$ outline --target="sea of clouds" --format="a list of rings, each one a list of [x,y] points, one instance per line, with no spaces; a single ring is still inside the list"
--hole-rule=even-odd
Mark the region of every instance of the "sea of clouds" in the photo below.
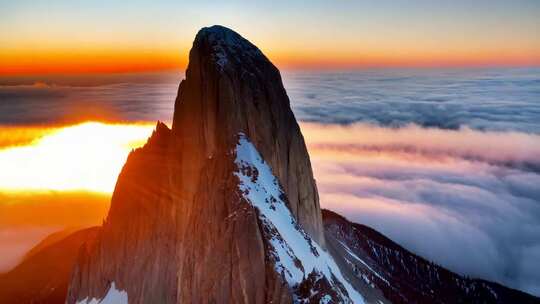
[[[430,69],[416,70],[412,69],[355,71],[345,72],[297,72],[284,74],[284,81],[296,113],[301,120],[315,122],[347,124],[357,122],[367,122],[386,126],[397,127],[412,123],[427,127],[454,129],[464,126],[484,130],[513,130],[527,132],[540,132],[539,118],[540,114],[540,67],[529,69]]]
[[[294,111],[301,124],[310,153],[323,207],[343,213],[350,219],[375,228],[408,249],[459,273],[495,281],[540,295],[540,163],[540,69],[427,69],[423,70],[402,69],[392,70],[284,72],[283,78]],[[113,121],[170,121],[180,74],[166,77],[133,77],[101,82],[78,80],[75,84],[65,79],[46,79],[4,82],[0,89],[0,123],[13,125],[66,123],[106,117]]]
[[[306,137],[323,207],[335,210],[352,220],[373,227],[413,252],[459,273],[487,279],[539,294],[540,269],[540,135],[511,132],[487,132],[468,129],[444,130],[409,125],[399,129],[392,129],[363,124],[344,126],[312,124],[303,124],[302,129]]]

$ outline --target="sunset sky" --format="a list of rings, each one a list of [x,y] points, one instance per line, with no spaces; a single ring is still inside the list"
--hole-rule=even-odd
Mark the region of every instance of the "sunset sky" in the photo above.
[[[540,66],[540,2],[529,0],[507,1],[277,1],[226,2],[202,1],[135,1],[111,3],[107,1],[2,1],[0,15],[0,74],[70,73],[89,72],[127,72],[181,69],[185,67],[189,48],[196,32],[203,26],[221,24],[233,28],[247,37],[264,51],[280,68],[348,68],[401,66]]]
[[[245,1],[85,1],[0,0],[0,253],[0,273],[14,267],[31,247],[50,233],[67,228],[100,225],[107,213],[118,175],[129,153],[146,142],[159,120],[171,126],[175,102],[194,37],[202,27],[219,24],[232,28],[257,46],[278,68],[292,108],[305,136],[322,206],[346,215],[351,220],[371,226],[413,252],[461,274],[491,280],[540,296],[540,155],[540,0],[466,0],[444,1],[427,0]]]

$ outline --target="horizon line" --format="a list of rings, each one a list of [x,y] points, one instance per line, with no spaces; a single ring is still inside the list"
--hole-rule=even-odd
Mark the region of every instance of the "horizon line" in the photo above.
[[[495,69],[500,68],[507,69],[540,68],[540,62],[534,62],[530,63],[487,63],[465,64],[438,63],[422,64],[338,64],[334,65],[320,64],[285,64],[273,63],[281,71],[350,71],[373,70],[400,69],[423,69],[427,70],[434,69]],[[91,69],[83,70],[79,68],[59,69],[37,69],[33,70],[28,68],[17,70],[0,67],[0,78],[35,76],[51,76],[86,75],[90,76],[107,75],[136,74],[155,74],[185,72],[187,65],[179,66],[155,68],[124,68],[104,67],[96,66]]]

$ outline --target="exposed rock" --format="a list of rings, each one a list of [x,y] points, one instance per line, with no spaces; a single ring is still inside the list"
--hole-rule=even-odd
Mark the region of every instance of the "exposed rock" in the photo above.
[[[172,130],[159,123],[145,146],[131,153],[118,179],[108,216],[98,240],[82,250],[69,290],[68,303],[94,298],[102,299],[113,282],[117,289],[127,291],[130,303],[292,303],[293,290],[275,269],[267,250],[256,209],[245,200],[240,193],[233,149],[237,142],[239,133],[245,134],[260,152],[279,181],[296,222],[323,248],[325,243],[319,203],[308,154],[298,125],[291,110],[279,72],[255,46],[231,30],[218,26],[201,29],[195,38],[185,79],[181,82],[175,105]]]
[[[410,252],[376,231],[364,225],[352,223],[336,213],[323,209],[323,217],[328,246],[336,248],[336,255],[342,257],[355,276],[367,282],[375,289],[382,291],[385,297],[393,303],[525,303],[540,303],[540,298],[484,280],[468,278],[452,272],[438,265],[428,261]]]
[[[173,132],[176,137],[174,144],[188,150],[184,153],[195,156],[193,161],[184,173],[186,182],[190,184],[197,182],[197,175],[208,157],[231,145],[233,138],[241,131],[252,141],[268,163],[279,180],[288,198],[292,212],[307,231],[323,246],[324,241],[318,196],[307,151],[304,140],[294,116],[278,70],[254,45],[229,29],[219,26],[214,26],[209,28],[204,28],[197,34],[190,55],[189,65],[186,74],[186,79],[181,82],[175,105]],[[185,184],[186,194],[192,194],[194,186]]]
[[[4,274],[0,274],[0,303],[13,303],[24,304],[28,303],[55,304],[65,303],[65,300],[71,272],[76,262],[78,251],[82,244],[93,239],[97,236],[99,228],[97,227],[80,230],[66,235],[64,231],[52,235],[34,247],[20,264],[10,271]]]
[[[343,217],[330,211],[323,210],[323,218],[328,239],[327,247],[344,273],[350,272],[347,279],[363,293],[366,303],[389,303],[384,296],[388,297],[394,303],[540,303],[540,299],[516,290],[510,289],[495,283],[460,276],[425,260],[409,252],[369,227],[349,222]],[[99,228],[83,229],[61,238],[58,233],[53,234],[34,247],[24,261],[9,273],[0,275],[0,303],[36,303],[59,304],[65,303],[65,297],[71,269],[75,262],[79,248],[84,245],[83,253],[88,247],[85,243],[94,241]],[[278,291],[284,287],[279,281],[279,275],[274,272],[268,262],[267,274],[275,274],[278,279],[274,284],[271,277],[267,278],[269,282],[267,286],[276,297],[266,299],[270,303],[288,303],[302,298],[307,303],[319,303],[340,297],[326,278],[313,272],[297,287],[294,299],[289,298],[287,292],[283,293]],[[103,301],[114,300],[115,304],[125,303],[127,296],[112,282]],[[368,281],[368,285],[359,284]],[[88,303],[88,298],[82,303]]]

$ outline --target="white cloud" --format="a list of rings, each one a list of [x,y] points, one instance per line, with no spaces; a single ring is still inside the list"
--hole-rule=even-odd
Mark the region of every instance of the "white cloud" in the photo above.
[[[498,282],[539,295],[540,272],[531,270],[524,265],[535,265],[540,258],[540,193],[538,189],[540,178],[540,141],[537,135],[509,132],[484,132],[467,129],[461,130],[426,129],[415,126],[393,129],[360,124],[346,127],[333,125],[302,124],[319,189],[322,206],[346,215],[349,219],[373,227],[410,250],[457,272]]]

